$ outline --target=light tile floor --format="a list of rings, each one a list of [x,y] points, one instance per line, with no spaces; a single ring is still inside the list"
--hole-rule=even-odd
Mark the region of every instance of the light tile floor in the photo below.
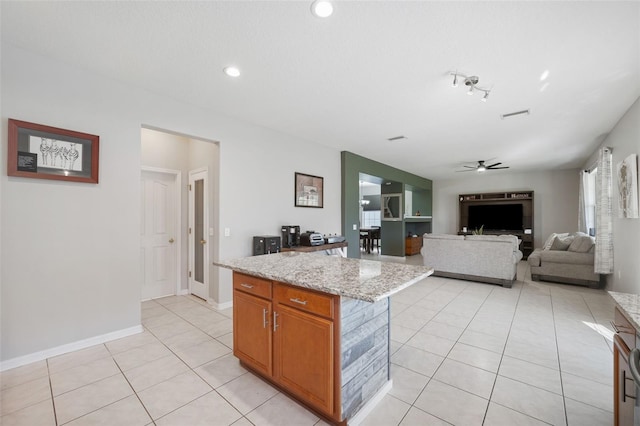
[[[607,322],[613,317],[613,301],[604,291],[550,283],[532,282],[525,262],[520,262],[519,281],[510,289],[492,285],[430,277],[392,297],[392,390],[363,422],[367,425],[612,425],[612,332]],[[163,298],[142,303],[143,333],[1,372],[1,425],[198,425],[317,425],[325,422],[244,369],[232,355],[232,310],[218,312],[193,296]],[[421,263],[421,256],[412,256],[405,261]],[[370,258],[384,260],[399,260],[374,254]]]

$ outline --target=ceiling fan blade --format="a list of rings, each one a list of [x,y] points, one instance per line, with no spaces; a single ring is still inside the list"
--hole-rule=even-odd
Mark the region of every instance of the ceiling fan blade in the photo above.
[[[478,167],[476,166],[472,166],[474,167],[470,166],[466,166],[467,165],[463,166],[463,167],[471,169],[475,169]]]
[[[455,172],[466,172],[475,171],[475,167],[473,168],[468,169],[470,170],[459,170]]]
[[[488,170],[507,169],[509,168],[509,166],[504,166],[502,167],[487,167]]]
[[[503,163],[499,162],[488,166],[485,167],[489,168],[492,168],[501,164]]]

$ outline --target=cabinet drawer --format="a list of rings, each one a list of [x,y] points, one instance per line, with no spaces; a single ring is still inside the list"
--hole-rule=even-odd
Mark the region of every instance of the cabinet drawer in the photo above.
[[[234,272],[233,277],[233,285],[234,289],[268,299],[272,299],[272,285],[271,281]]]
[[[330,295],[318,293],[297,287],[281,284],[276,284],[274,290],[274,300],[279,303],[322,316],[330,318],[334,318],[334,297]]]
[[[632,349],[636,347],[636,331],[632,325],[617,307],[615,308],[613,325],[615,330],[624,343],[627,345],[627,348]]]

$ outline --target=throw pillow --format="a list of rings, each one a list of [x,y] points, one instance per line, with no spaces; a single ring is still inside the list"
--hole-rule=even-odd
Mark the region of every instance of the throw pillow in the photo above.
[[[569,237],[559,238],[561,237],[556,236],[549,250],[567,251],[573,241],[573,238]]]
[[[543,247],[543,250],[550,250],[553,243],[556,237],[560,237],[563,238],[569,235],[568,233],[559,233],[561,234],[556,233],[552,233],[548,238],[545,243]]]
[[[555,239],[557,234],[556,233],[552,233],[545,242],[543,246],[543,250],[550,250],[552,244]]]
[[[583,234],[574,238],[573,242],[569,245],[568,251],[580,253],[586,253],[590,251],[592,247],[595,243],[595,239],[592,237]]]

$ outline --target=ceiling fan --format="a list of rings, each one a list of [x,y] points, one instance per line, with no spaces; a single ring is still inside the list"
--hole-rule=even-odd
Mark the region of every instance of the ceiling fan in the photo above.
[[[485,161],[483,160],[478,160],[478,164],[475,166],[468,166],[466,165],[462,167],[464,167],[468,169],[469,170],[460,170],[457,172],[465,172],[472,171],[483,172],[489,170],[505,169],[509,168],[508,166],[496,167],[502,164],[501,162],[495,163],[491,165],[485,165]]]

